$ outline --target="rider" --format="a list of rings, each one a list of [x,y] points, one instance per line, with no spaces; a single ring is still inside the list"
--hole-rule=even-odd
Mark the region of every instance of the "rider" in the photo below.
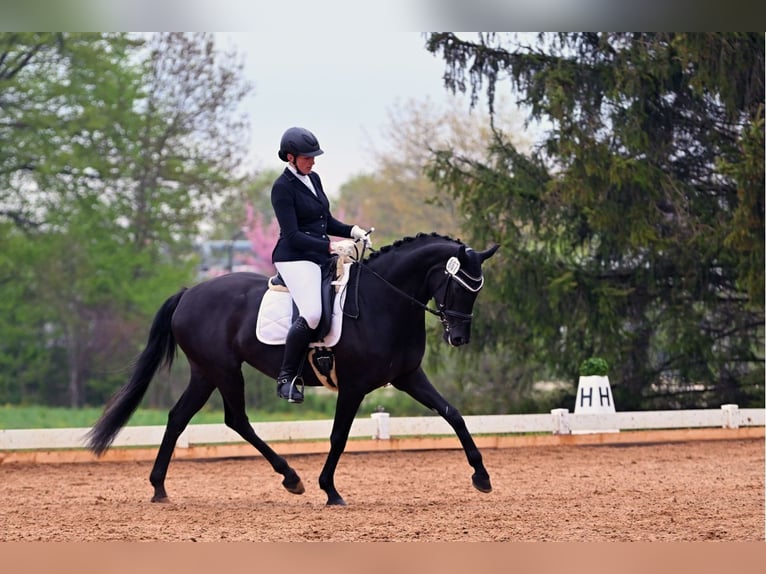
[[[324,153],[313,133],[302,127],[291,127],[285,131],[281,139],[278,157],[288,164],[283,173],[275,180],[271,192],[271,201],[280,229],[280,235],[272,254],[272,261],[287,286],[300,314],[288,331],[283,361],[277,379],[277,392],[279,397],[297,403],[303,402],[303,393],[295,382],[309,344],[321,318],[321,266],[333,255],[333,248],[328,235],[364,240],[371,247],[368,232],[356,225],[349,225],[334,218],[330,211],[330,203],[324,192],[319,175],[312,171],[316,156]]]

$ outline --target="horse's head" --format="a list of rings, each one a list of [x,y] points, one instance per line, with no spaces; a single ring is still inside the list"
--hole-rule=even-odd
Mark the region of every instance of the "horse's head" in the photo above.
[[[483,251],[478,252],[461,244],[456,253],[448,259],[439,278],[434,279],[437,283],[433,291],[440,318],[444,328],[443,336],[446,342],[453,346],[459,346],[469,343],[470,337],[473,305],[484,283],[484,278],[482,272],[482,263],[493,255],[497,250],[499,246],[495,245]]]

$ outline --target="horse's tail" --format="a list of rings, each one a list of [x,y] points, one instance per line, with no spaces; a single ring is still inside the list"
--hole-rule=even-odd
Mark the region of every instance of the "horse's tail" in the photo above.
[[[183,288],[179,292],[167,299],[157,312],[150,329],[147,345],[137,359],[130,380],[112,396],[99,419],[87,435],[88,448],[99,456],[107,450],[120,430],[128,421],[140,403],[151,381],[159,368],[165,365],[169,369],[172,365],[176,352],[176,341],[171,329],[171,318],[187,288]]]

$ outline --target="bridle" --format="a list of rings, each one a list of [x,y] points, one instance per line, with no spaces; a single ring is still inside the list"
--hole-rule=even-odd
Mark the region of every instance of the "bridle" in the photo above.
[[[391,283],[377,272],[365,265],[359,268],[367,270],[393,290],[425,310],[439,318],[447,335],[450,333],[450,320],[463,323],[472,321],[472,315],[448,309],[446,303],[449,284],[453,280],[464,289],[472,293],[478,293],[484,285],[484,276],[475,277],[469,274],[462,268],[459,260],[455,255],[448,259],[444,269],[445,279],[434,291],[434,297],[441,289],[445,292],[441,303],[437,302],[436,310],[430,307]],[[471,281],[477,285],[470,285]]]
[[[473,293],[478,293],[484,285],[484,276],[475,277],[469,274],[463,269],[457,257],[453,256],[447,261],[445,268],[445,272],[448,276],[447,281],[453,279],[459,283],[466,290]],[[467,283],[465,279],[479,283],[475,286],[472,286]],[[461,278],[461,273],[466,279]]]
[[[461,266],[459,259],[453,255],[447,261],[444,271],[446,278],[443,284],[444,296],[441,304],[437,300],[438,309],[437,313],[443,326],[446,335],[449,336],[451,330],[450,323],[450,318],[454,322],[467,323],[472,320],[472,313],[468,314],[448,309],[447,306],[447,295],[449,292],[449,285],[450,281],[454,281],[464,289],[472,293],[478,293],[484,285],[484,280],[483,275],[475,277],[467,273]],[[470,281],[477,285],[468,284]]]

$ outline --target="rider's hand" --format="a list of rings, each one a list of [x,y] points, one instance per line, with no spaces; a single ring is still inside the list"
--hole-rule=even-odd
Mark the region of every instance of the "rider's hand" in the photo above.
[[[370,236],[370,231],[367,231],[356,225],[354,225],[351,231],[351,237],[357,241],[361,240],[365,242],[366,247],[372,248],[372,242]]]

